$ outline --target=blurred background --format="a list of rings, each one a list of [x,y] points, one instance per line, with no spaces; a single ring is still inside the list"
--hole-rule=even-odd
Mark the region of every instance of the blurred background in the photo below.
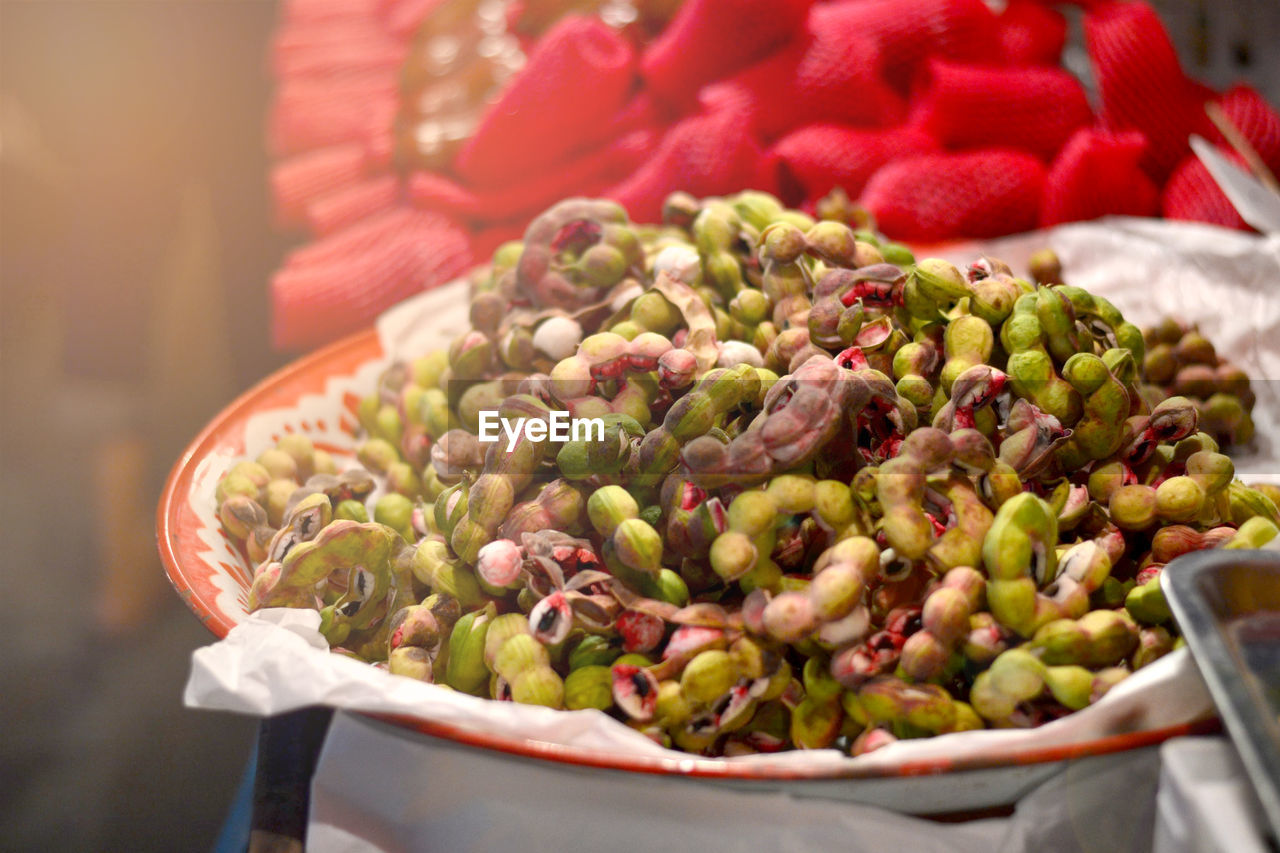
[[[191,650],[213,639],[168,587],[155,550],[154,513],[163,478],[189,439],[233,396],[286,360],[269,349],[267,282],[286,245],[271,229],[262,128],[271,86],[263,57],[277,10],[272,2],[4,0],[0,5],[0,474],[5,577],[24,592],[5,633],[0,696],[0,848],[86,850],[209,849],[249,756],[256,725],[251,719],[182,710],[181,695]]]
[[[272,85],[267,56],[280,9],[269,0],[0,0],[0,483],[0,526],[5,576],[17,594],[4,636],[0,699],[0,847],[14,849],[207,849],[216,837],[251,749],[256,723],[248,719],[182,710],[181,697],[190,651],[212,639],[169,588],[154,550],[154,511],[165,473],[200,427],[237,394],[289,359],[272,348],[269,283],[285,254],[299,239],[274,230],[265,136]],[[1219,88],[1247,78],[1274,104],[1280,99],[1280,72],[1273,53],[1280,20],[1274,0],[1167,0],[1157,5],[1189,74]],[[1068,68],[1088,71],[1078,46],[1063,56]]]

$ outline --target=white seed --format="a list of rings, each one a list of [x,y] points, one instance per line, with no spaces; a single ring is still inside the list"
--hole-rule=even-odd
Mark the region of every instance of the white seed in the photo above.
[[[558,361],[573,355],[583,336],[583,330],[579,323],[569,317],[551,317],[541,323],[534,332],[532,340],[534,347],[552,359]]]
[[[700,269],[700,261],[696,250],[689,246],[673,245],[661,250],[654,259],[653,266],[654,277],[664,272],[671,278],[690,285],[696,284]]]
[[[762,355],[756,347],[749,343],[741,341],[726,341],[717,344],[718,352],[717,367],[731,368],[741,364],[748,364],[754,367],[763,367],[764,363]]]

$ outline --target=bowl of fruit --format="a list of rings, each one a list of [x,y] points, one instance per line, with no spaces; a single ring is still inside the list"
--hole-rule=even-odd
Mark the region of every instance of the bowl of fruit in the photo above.
[[[1183,709],[1154,672],[1189,668],[1158,580],[1164,565],[1191,550],[1260,548],[1278,533],[1274,490],[1240,481],[1227,447],[1250,441],[1254,391],[1198,330],[1169,321],[1143,331],[1104,296],[1064,283],[1050,256],[1036,257],[1031,276],[983,254],[957,266],[836,221],[817,221],[758,192],[718,198],[669,197],[660,225],[634,224],[616,203],[574,198],[552,206],[466,279],[421,295],[393,332],[384,324],[305,357],[251,389],[209,424],[174,467],[158,512],[160,549],[173,586],[219,638],[261,609],[309,613],[322,654],[446,702],[471,701],[477,723],[369,708],[428,735],[518,755],[619,770],[764,782],[942,779],[953,793],[938,806],[977,807],[954,782],[958,773],[1003,772],[1007,784],[981,792],[985,803],[1007,801],[1065,760],[1138,747],[1202,727],[1209,710],[1198,687]],[[656,748],[615,751],[484,727],[485,707],[539,715],[572,713]]]

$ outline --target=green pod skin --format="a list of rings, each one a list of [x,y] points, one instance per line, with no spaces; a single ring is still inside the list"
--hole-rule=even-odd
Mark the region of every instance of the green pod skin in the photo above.
[[[491,602],[485,609],[464,614],[454,625],[449,638],[445,683],[456,690],[473,695],[483,696],[487,688],[490,674],[485,664],[484,655],[486,636],[494,617],[494,606]]]
[[[945,361],[940,376],[941,388],[949,395],[956,378],[966,370],[976,365],[989,363],[995,343],[995,337],[991,327],[983,318],[969,315],[955,318],[947,325],[943,340]]]
[[[1052,665],[1076,665],[1094,669],[1119,663],[1129,656],[1136,647],[1138,639],[1136,627],[1117,612],[1109,610],[1097,610],[1089,613],[1076,620],[1060,619],[1047,623],[1038,630],[1027,648],[1037,652],[1044,663]]]
[[[936,571],[943,572],[956,567],[978,565],[982,554],[982,545],[994,519],[992,512],[984,505],[968,477],[954,472],[936,486],[950,502],[956,517],[956,525],[945,531],[927,551],[927,557],[931,565]]]
[[[1069,299],[1057,288],[1049,287],[1036,290],[1036,314],[1041,326],[1047,347],[1057,363],[1062,364],[1081,351],[1081,342],[1076,327],[1076,319],[1073,307]]]
[[[1057,613],[1048,602],[1037,594],[1039,585],[1051,583],[1057,573],[1056,545],[1058,536],[1056,515],[1048,504],[1031,494],[1024,493],[1005,502],[1000,508],[983,542],[982,557],[989,579],[987,587],[988,604],[992,614],[1000,624],[1023,636],[1028,636]]]
[[[1125,321],[1120,311],[1105,298],[1091,294],[1080,288],[1068,285],[1059,285],[1053,288],[1069,300],[1077,318],[1087,321],[1095,321],[1108,328],[1117,346],[1128,350],[1136,364],[1143,363],[1145,355],[1145,343],[1141,330],[1131,323]]]
[[[1125,435],[1125,419],[1130,410],[1129,396],[1123,384],[1115,377],[1102,359],[1090,353],[1078,353],[1068,358],[1061,374],[1082,397],[1082,415],[1074,426],[1071,438],[1056,452],[1062,470],[1070,471],[1079,469],[1089,462],[1110,457],[1121,448]]]
[[[1125,598],[1125,609],[1134,620],[1145,625],[1161,625],[1173,617],[1156,576],[1146,583],[1133,588]]]
[[[1079,393],[1057,374],[1051,355],[1045,346],[1043,329],[1037,314],[1037,296],[1033,293],[1022,295],[1015,304],[1013,312],[1001,327],[1001,342],[1008,355],[1006,374],[1015,393],[1033,403],[1041,410],[1056,417],[1064,426],[1073,426],[1080,417],[1081,405]]]
[[[1254,517],[1241,524],[1236,533],[1223,547],[1227,549],[1258,549],[1280,535],[1280,529],[1272,520],[1262,517]]]

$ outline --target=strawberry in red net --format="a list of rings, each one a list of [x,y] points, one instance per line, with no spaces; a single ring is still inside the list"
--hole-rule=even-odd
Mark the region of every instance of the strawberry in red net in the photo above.
[[[999,41],[1005,62],[1011,65],[1058,65],[1067,35],[1067,23],[1062,14],[1035,0],[1011,0],[997,19]]]
[[[284,349],[310,348],[368,324],[387,306],[421,291],[424,281],[447,281],[470,267],[472,255],[466,233],[438,215],[401,208],[383,213],[292,254],[272,282],[275,346]]]
[[[725,77],[762,59],[788,44],[803,27],[812,0],[687,0],[662,34],[646,50],[640,63],[646,84],[655,95],[668,103],[687,107],[693,104],[698,89],[709,82]]]
[[[1224,115],[1251,144],[1262,160],[1273,173],[1280,173],[1280,114],[1253,88],[1246,84],[1236,84],[1219,98],[1218,104]]]
[[[465,186],[441,174],[422,171],[411,174],[407,182],[408,198],[414,206],[439,212],[464,222],[518,221],[537,213],[561,198],[572,195],[597,196],[630,174],[651,156],[660,141],[656,130],[643,129],[626,134],[603,147],[575,158],[554,169],[537,171],[521,180],[493,189],[476,189]]]
[[[332,144],[357,141],[363,137],[371,119],[381,115],[394,116],[396,109],[396,74],[388,68],[371,71],[342,73],[336,76],[308,75],[286,78],[274,96],[269,116],[268,139],[271,152],[282,156]]]
[[[873,175],[862,194],[862,203],[871,211],[883,232],[896,239],[934,241],[963,237],[982,238],[1024,231],[1034,227],[1046,171],[1038,159],[1026,153],[1008,149],[989,149],[971,152],[925,155],[894,160]]]
[[[457,174],[474,185],[494,187],[509,181],[528,177],[532,170],[549,167],[567,159],[577,151],[590,148],[607,138],[611,121],[631,97],[635,81],[635,55],[630,43],[613,29],[595,18],[572,16],[561,21],[537,43],[523,72],[514,76],[496,104],[486,112],[470,141],[464,146],[455,164]]]
[[[318,236],[327,236],[394,206],[402,193],[396,176],[386,174],[362,180],[321,196],[307,204],[305,215],[308,228]]]
[[[633,173],[605,194],[625,206],[635,222],[660,222],[663,199],[672,191],[683,190],[697,196],[717,195],[746,188],[773,191],[774,182],[767,173],[762,149],[739,118],[731,111],[720,111],[707,115],[699,115],[683,120],[667,131],[653,156]]]
[[[1175,170],[1164,187],[1161,203],[1163,216],[1169,219],[1205,222],[1239,230],[1252,230],[1223,193],[1198,157],[1193,154],[1187,157]],[[1241,167],[1245,167],[1240,157],[1231,151],[1219,151]]]
[[[913,121],[948,147],[963,148],[1001,145],[1023,149],[1046,161],[1052,158],[1075,129],[1091,124],[1092,117],[1083,88],[1071,74],[1058,68],[1027,67],[1011,68],[960,64],[943,60],[932,60],[929,66],[929,85],[913,107]]]
[[[803,124],[820,120],[862,126],[884,126],[902,123],[907,109],[902,98],[884,83],[880,75],[881,57],[874,41],[858,34],[855,21],[847,17],[838,20],[847,27],[833,26],[816,29],[789,48],[725,80],[708,85],[698,96],[704,111],[733,110],[764,139],[771,139]]]
[[[1190,133],[1206,134],[1211,127],[1203,107],[1213,93],[1184,75],[1175,50],[1155,10],[1144,2],[1103,3],[1087,11],[1085,18],[1085,39],[1101,98],[1103,123],[1111,129],[1136,129],[1144,134],[1149,146],[1144,165],[1153,178],[1161,181],[1188,152],[1187,138]]]
[[[789,203],[819,199],[835,187],[840,187],[852,197],[858,197],[872,173],[891,160],[900,157],[933,152],[939,148],[933,138],[915,128],[863,129],[830,124],[815,124],[798,129],[779,140],[768,152],[769,163],[777,172],[780,191]]]
[[[879,47],[884,58],[886,79],[901,92],[905,92],[928,56],[939,56],[959,61],[990,62],[998,41],[996,17],[982,0],[841,0],[815,6],[811,14],[811,29],[816,32],[834,27],[846,32],[852,23],[861,35],[873,39]]]
[[[1159,209],[1159,190],[1141,168],[1140,163],[1147,143],[1140,133],[1133,131],[1114,133],[1087,127],[1075,133],[1056,158],[1047,176],[1039,224],[1046,227],[1065,222],[1097,218],[1108,214],[1142,216],[1155,215]]]

